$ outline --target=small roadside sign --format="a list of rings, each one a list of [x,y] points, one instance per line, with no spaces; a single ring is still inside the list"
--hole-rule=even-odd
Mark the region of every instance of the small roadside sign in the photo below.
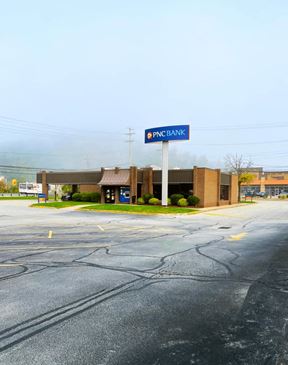
[[[47,199],[47,198],[46,194],[41,194],[43,193],[39,194],[38,195],[38,203],[46,203]]]

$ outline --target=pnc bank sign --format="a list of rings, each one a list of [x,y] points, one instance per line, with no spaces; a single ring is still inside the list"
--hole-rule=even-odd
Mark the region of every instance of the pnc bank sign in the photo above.
[[[161,142],[166,141],[188,140],[190,139],[190,134],[189,125],[177,125],[175,126],[168,126],[149,129],[145,130],[145,143]]]

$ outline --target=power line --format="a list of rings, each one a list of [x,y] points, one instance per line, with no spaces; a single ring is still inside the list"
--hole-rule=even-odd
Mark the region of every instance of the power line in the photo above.
[[[72,128],[71,127],[67,128],[60,127],[56,125],[46,123],[34,122],[28,120],[20,119],[2,115],[0,115],[0,125],[2,124],[6,129],[15,130],[21,133],[22,132],[32,131],[35,133],[43,133],[44,129],[48,134],[59,135],[64,135],[62,134],[71,135],[76,135],[74,136],[81,135],[88,136],[91,134],[100,135],[98,134],[116,135],[120,134],[116,132],[107,131],[83,130]],[[12,121],[15,124],[11,125]]]
[[[274,128],[272,129],[281,128],[288,128],[288,123],[284,124],[283,123],[279,124],[271,123],[260,123],[258,124],[252,124],[244,125],[246,124],[230,125],[215,125],[212,127],[206,126],[208,127],[201,127],[191,128],[193,132],[194,131],[214,131],[233,130],[244,130],[261,129],[265,129]],[[199,124],[201,124],[200,121]]]
[[[254,145],[270,144],[275,143],[286,143],[288,142],[287,138],[286,140],[274,140],[258,142],[252,142],[234,143],[212,143],[204,144],[206,143],[200,144],[193,144],[193,146],[229,146]]]
[[[48,170],[53,170],[57,171],[58,170],[63,171],[60,169],[55,169],[40,167],[31,167],[25,166],[9,165],[0,165],[0,170],[1,168],[12,169],[18,169],[31,171]]]
[[[22,173],[20,172],[0,170],[1,175],[2,174],[14,176],[36,176],[36,174],[34,173],[30,173],[32,172],[28,173],[29,172],[25,173],[24,172]]]

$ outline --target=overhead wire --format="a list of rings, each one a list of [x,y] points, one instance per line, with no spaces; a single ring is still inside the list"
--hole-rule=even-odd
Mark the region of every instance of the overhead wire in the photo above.
[[[66,134],[73,135],[80,135],[78,134],[87,135],[92,134],[97,135],[101,134],[114,135],[120,134],[116,131],[109,131],[89,130],[86,128],[85,130],[81,129],[77,129],[72,127],[60,127],[54,124],[54,125],[46,123],[33,122],[28,120],[21,119],[0,115],[0,125],[1,125],[8,129],[20,129],[20,131],[25,131],[29,130],[36,133],[38,132],[43,133],[43,129],[48,133],[60,135]],[[11,122],[13,122],[15,126],[11,126]]]

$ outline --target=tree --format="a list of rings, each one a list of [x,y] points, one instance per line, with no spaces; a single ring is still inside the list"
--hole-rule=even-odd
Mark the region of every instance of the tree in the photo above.
[[[7,186],[7,192],[12,193],[18,193],[19,191],[18,185],[11,185],[13,184]]]
[[[62,185],[61,189],[64,194],[72,192],[72,185],[68,185],[66,184],[67,185]]]
[[[255,177],[252,173],[248,173],[246,172],[241,174],[239,179],[241,184],[245,184],[249,185],[255,178]]]
[[[246,173],[242,173],[239,177],[240,186],[239,189],[240,189],[242,184],[244,184],[249,185],[255,178],[255,177],[252,173],[244,172]],[[239,200],[239,196],[238,194],[238,198]]]
[[[243,183],[247,183],[249,184],[254,179],[254,175],[250,173],[249,169],[250,170],[252,166],[252,162],[250,160],[246,160],[242,155],[234,154],[229,154],[224,157],[225,162],[225,166],[226,168],[230,173],[238,176],[238,202],[240,202],[241,196],[241,184]]]
[[[6,193],[8,188],[6,183],[2,180],[0,180],[0,193]]]

